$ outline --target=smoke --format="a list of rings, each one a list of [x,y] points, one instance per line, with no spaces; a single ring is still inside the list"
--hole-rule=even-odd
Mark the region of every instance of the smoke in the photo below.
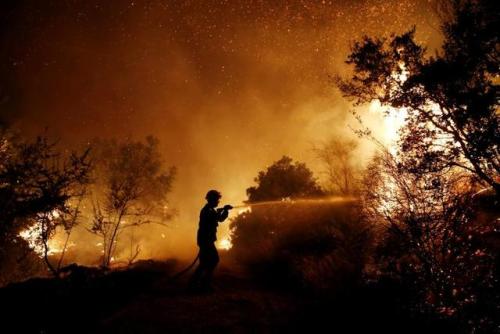
[[[441,38],[435,34],[436,17],[427,1],[328,1],[309,3],[302,1],[279,2],[247,1],[216,2],[212,1],[112,1],[83,0],[70,2],[33,0],[2,6],[2,26],[9,28],[1,34],[1,73],[5,83],[0,88],[0,108],[2,116],[29,135],[39,133],[45,127],[67,147],[79,147],[95,136],[139,139],[149,134],[159,137],[166,164],[177,166],[179,172],[171,197],[171,205],[179,210],[179,215],[166,230],[159,227],[137,231],[136,237],[143,245],[143,255],[188,257],[195,253],[195,231],[206,191],[215,187],[223,193],[222,203],[241,203],[259,170],[285,154],[307,163],[314,171],[318,170],[310,144],[334,136],[354,136],[347,125],[357,125],[348,112],[349,107],[332,85],[329,75],[348,71],[344,61],[352,42],[364,35],[387,35],[392,32],[402,32],[417,24],[417,38],[436,49]],[[227,233],[227,224],[220,228],[221,236]]]

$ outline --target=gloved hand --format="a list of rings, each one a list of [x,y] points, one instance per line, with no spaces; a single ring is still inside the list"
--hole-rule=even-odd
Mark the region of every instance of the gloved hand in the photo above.
[[[224,206],[223,209],[227,211],[233,209],[233,206],[228,204]]]

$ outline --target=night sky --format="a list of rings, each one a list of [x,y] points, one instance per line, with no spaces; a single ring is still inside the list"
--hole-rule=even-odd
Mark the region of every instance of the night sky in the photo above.
[[[427,45],[431,53],[440,45],[439,25],[433,1],[240,1],[159,1],[35,0],[31,1],[2,1],[0,8],[0,117],[29,136],[40,133],[47,127],[49,134],[61,139],[61,144],[72,148],[80,147],[94,137],[130,137],[139,139],[149,134],[159,137],[167,165],[176,165],[179,172],[171,198],[172,204],[181,211],[175,223],[178,233],[169,232],[169,242],[175,244],[194,232],[205,192],[211,188],[218,188],[224,195],[222,202],[236,204],[245,199],[245,189],[251,185],[257,172],[285,154],[305,162],[317,172],[317,164],[311,151],[311,145],[332,136],[353,136],[348,125],[353,122],[348,113],[350,105],[342,99],[329,78],[334,74],[343,74],[348,69],[344,61],[353,42],[365,34],[381,36],[404,31],[416,25],[417,39]]]

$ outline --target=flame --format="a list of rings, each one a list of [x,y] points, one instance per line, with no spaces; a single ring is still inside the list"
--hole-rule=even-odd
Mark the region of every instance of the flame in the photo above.
[[[400,130],[406,125],[407,121],[408,112],[406,108],[394,108],[381,105],[380,100],[373,100],[369,106],[369,112],[384,116],[383,117],[383,132],[380,139],[384,145],[386,145],[390,153],[397,159],[399,152],[399,148],[398,143],[400,139]],[[450,135],[440,134],[433,141],[433,147],[437,147],[441,148],[454,141]],[[423,107],[427,113],[438,118],[442,116],[442,112],[436,103],[428,103]],[[432,130],[437,128],[432,124],[427,122],[426,127]]]
[[[397,161],[400,155],[399,144],[401,136],[400,131],[407,123],[408,110],[405,108],[395,108],[383,105],[379,100],[372,100],[369,106],[369,111],[383,116],[383,133],[381,138],[382,142],[387,148],[390,153]],[[453,142],[453,137],[442,133],[432,140],[431,150],[435,148],[441,148]],[[385,176],[384,188],[388,194],[387,198],[396,198],[397,194],[397,186],[394,180],[390,176]],[[427,113],[437,118],[442,117],[442,112],[438,104],[429,101],[423,107]],[[386,200],[380,205],[379,209],[384,212],[391,212],[398,204],[394,201]],[[393,77],[402,83],[407,80],[409,73],[403,64],[400,73],[394,73]],[[425,126],[431,130],[436,129],[434,125],[429,122]],[[458,145],[456,142],[454,145]]]
[[[400,137],[399,132],[400,130],[406,123],[407,112],[405,108],[394,108],[386,106],[382,106],[379,100],[375,100],[370,103],[369,110],[370,112],[380,114],[384,116],[383,120],[383,124],[384,130],[382,141],[389,147],[390,154],[396,155],[398,150],[397,144]]]
[[[226,237],[217,242],[217,248],[220,249],[227,250],[231,249],[233,245],[232,244],[230,236]]]
[[[21,231],[18,235],[27,242],[30,248],[40,257],[44,257],[44,247],[42,242],[41,244],[41,235],[42,231],[40,230],[41,226],[36,223]],[[53,238],[48,241],[48,248],[47,255],[52,255],[62,253],[63,249],[63,241]],[[54,209],[49,215],[50,219],[56,219],[60,217],[60,212]],[[76,246],[76,243],[70,243],[66,246],[69,248]]]
[[[383,131],[377,139],[385,146],[390,154],[396,159],[398,158],[399,152],[400,129],[405,126],[407,113],[406,109],[402,108],[394,108],[381,105],[380,100],[373,100],[369,106],[369,112],[382,116],[383,125],[382,129]],[[392,198],[397,198],[397,186],[394,179],[387,175],[382,175],[384,181],[382,186],[387,194],[386,198],[382,200],[378,207],[378,211],[386,214],[394,210],[398,203],[390,200]]]
[[[31,249],[36,252],[39,256],[43,256],[44,250],[42,245],[40,245],[38,241],[40,236],[40,231],[38,230],[38,226],[34,225],[31,226],[23,230],[19,233],[19,236],[26,241]]]

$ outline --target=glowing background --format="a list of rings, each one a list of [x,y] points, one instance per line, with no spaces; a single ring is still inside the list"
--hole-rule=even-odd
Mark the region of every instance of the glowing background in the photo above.
[[[50,1],[9,1],[1,4],[0,49],[0,111],[3,118],[29,134],[39,133],[46,127],[68,147],[84,145],[91,137],[129,136],[139,139],[151,133],[159,138],[167,164],[177,166],[179,172],[170,199],[180,214],[173,224],[144,256],[180,255],[191,256],[194,251],[194,235],[205,192],[211,188],[219,189],[224,195],[222,203],[240,204],[256,173],[285,154],[305,162],[316,172],[318,167],[310,145],[331,136],[353,136],[347,125],[357,125],[348,112],[349,104],[340,97],[329,78],[331,74],[344,73],[347,68],[344,62],[352,42],[365,34],[378,35],[401,32],[416,24],[418,39],[433,49],[439,47],[438,24],[433,1],[215,1],[100,1],[94,0]],[[367,113],[366,118],[377,134],[384,135],[385,126],[379,115]]]

